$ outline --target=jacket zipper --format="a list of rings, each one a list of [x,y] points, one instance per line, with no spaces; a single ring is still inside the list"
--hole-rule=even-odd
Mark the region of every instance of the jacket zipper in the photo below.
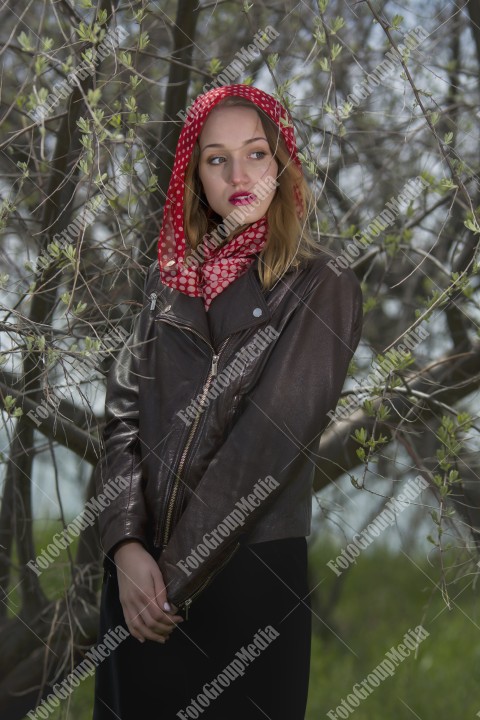
[[[167,543],[169,535],[171,521],[176,498],[181,480],[181,474],[183,470],[189,450],[191,446],[202,414],[198,413],[193,422],[183,450],[175,476],[174,484],[168,505],[162,544],[164,548]],[[218,361],[220,354],[228,341],[227,337],[220,346],[218,353],[214,352],[210,369],[206,380],[204,384],[202,394],[199,403],[202,407],[213,379],[217,374]]]
[[[189,619],[188,618],[189,609],[193,601],[206,587],[211,581],[233,556],[237,551],[241,543],[238,541],[234,549],[222,562],[213,572],[209,574],[205,580],[193,594],[177,607],[184,608],[185,614],[185,620]]]

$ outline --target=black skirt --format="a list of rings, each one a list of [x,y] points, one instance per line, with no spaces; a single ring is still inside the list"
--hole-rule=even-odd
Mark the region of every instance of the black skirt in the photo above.
[[[210,720],[304,720],[307,701],[311,642],[311,618],[307,569],[307,544],[305,536],[240,546],[235,555],[193,602],[187,620],[177,626],[164,645],[147,640],[141,643],[129,635],[96,669],[93,720],[138,720],[145,717],[154,720],[176,720],[184,718],[199,718]],[[99,642],[108,630],[120,624],[126,627],[118,594],[116,574],[105,574],[101,602]]]

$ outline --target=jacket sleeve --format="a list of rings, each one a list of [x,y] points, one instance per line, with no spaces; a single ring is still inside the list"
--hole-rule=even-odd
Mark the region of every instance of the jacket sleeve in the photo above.
[[[133,331],[112,365],[107,380],[102,454],[95,470],[95,482],[97,498],[103,494],[106,505],[99,516],[100,545],[105,556],[104,561],[113,560],[113,551],[118,543],[127,539],[135,539],[147,547],[146,531],[147,523],[147,513],[143,494],[141,457],[139,437],[139,408],[138,399],[140,358],[144,351],[145,324],[148,314],[148,303],[144,303],[144,309],[135,317]],[[150,273],[145,284],[145,295],[148,289]]]
[[[240,535],[249,531],[290,480],[295,477],[304,465],[308,451],[318,440],[328,421],[327,413],[335,407],[343,386],[349,364],[360,338],[362,318],[362,298],[359,284],[353,272],[348,270],[338,276],[325,266],[318,273],[306,297],[299,299],[297,307],[277,340],[260,378],[246,397],[243,411],[198,484],[158,561],[166,584],[168,597],[179,607],[192,595],[200,592],[206,577],[227,560]],[[270,494],[255,507],[236,528],[203,558],[198,568],[186,567],[185,560],[199,544],[206,540],[225,518],[226,496],[233,512],[237,503],[250,494],[257,481],[272,476]]]

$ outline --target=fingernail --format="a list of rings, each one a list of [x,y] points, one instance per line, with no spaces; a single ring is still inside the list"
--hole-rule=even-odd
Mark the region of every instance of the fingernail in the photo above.
[[[169,612],[171,611],[171,607],[168,602],[165,602],[163,608],[164,606],[164,611],[165,609],[168,613]]]

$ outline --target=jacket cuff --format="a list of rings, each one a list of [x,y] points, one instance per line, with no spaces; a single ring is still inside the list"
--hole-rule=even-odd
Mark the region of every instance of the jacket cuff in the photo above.
[[[101,549],[104,555],[103,561],[104,567],[107,567],[109,561],[114,564],[114,554],[120,543],[129,540],[135,540],[141,543],[146,550],[149,551],[148,543],[144,534],[140,531],[132,529],[130,532],[121,534],[117,532],[108,533],[102,541],[101,544]]]

